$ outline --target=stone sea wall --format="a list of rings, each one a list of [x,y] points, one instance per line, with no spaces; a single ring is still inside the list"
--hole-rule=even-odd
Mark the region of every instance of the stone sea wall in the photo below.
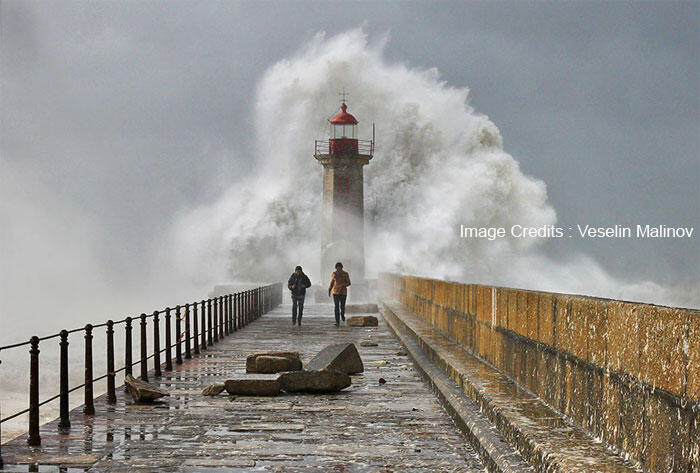
[[[379,280],[380,293],[401,302],[404,306],[443,332],[470,352],[491,364],[615,449],[626,454],[651,472],[700,472],[700,311],[585,296],[553,293],[462,283],[383,273]]]

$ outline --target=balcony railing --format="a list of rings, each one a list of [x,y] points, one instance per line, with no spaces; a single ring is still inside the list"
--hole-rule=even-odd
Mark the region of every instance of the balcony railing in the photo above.
[[[325,140],[315,140],[315,144],[314,155],[333,154],[340,154],[337,149],[332,152],[331,139],[327,139]],[[359,154],[373,156],[374,152],[374,140],[355,140],[357,143],[357,153]],[[338,139],[334,141],[339,141],[343,139]],[[344,149],[343,152],[347,152]]]

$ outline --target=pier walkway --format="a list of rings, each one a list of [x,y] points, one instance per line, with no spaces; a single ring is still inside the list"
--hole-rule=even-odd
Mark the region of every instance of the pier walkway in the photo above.
[[[150,379],[170,391],[171,397],[156,405],[134,405],[123,389],[118,389],[117,405],[108,405],[102,396],[95,401],[96,416],[85,416],[79,408],[71,412],[72,429],[69,434],[59,435],[56,420],[41,427],[42,444],[40,448],[26,446],[26,435],[3,445],[4,472],[26,471],[165,472],[196,471],[245,472],[475,472],[485,470],[482,461],[456,427],[411,363],[398,340],[380,316],[379,328],[334,327],[331,305],[307,305],[302,327],[291,326],[290,305],[281,306],[159,378]],[[274,350],[299,351],[305,363],[327,344],[354,341],[364,362],[366,372],[352,377],[352,386],[337,394],[283,394],[272,398],[220,395],[212,398],[201,395],[202,387],[222,382],[232,375],[244,373],[246,355],[259,351]],[[361,341],[372,341],[378,346],[362,346]]]

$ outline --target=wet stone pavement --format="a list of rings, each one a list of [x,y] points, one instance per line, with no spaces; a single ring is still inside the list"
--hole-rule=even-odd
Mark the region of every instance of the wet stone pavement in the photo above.
[[[3,446],[5,471],[178,472],[182,471],[251,472],[484,472],[484,465],[414,369],[398,341],[379,315],[379,328],[334,327],[331,305],[309,305],[306,309],[302,327],[291,326],[290,305],[284,305],[197,355],[155,381],[172,393],[160,404],[141,406],[132,404],[122,389],[118,389],[118,404],[109,407],[101,397],[96,402],[97,415],[89,418],[76,409],[71,415],[72,427],[69,435],[58,435],[55,421],[42,427],[42,448],[28,448],[23,437]],[[222,383],[231,375],[245,373],[245,356],[253,352],[272,350],[299,351],[305,363],[327,344],[354,341],[364,362],[366,372],[352,377],[352,386],[337,394],[282,394],[276,397],[220,396],[201,396],[201,389],[208,384]],[[378,346],[361,346],[359,342],[372,340]]]

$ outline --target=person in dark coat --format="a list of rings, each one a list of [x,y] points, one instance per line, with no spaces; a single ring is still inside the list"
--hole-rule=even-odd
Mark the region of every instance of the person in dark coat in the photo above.
[[[311,286],[310,278],[302,271],[302,266],[296,266],[294,273],[290,277],[288,281],[288,287],[291,292],[293,306],[292,307],[292,320],[294,326],[298,320],[298,325],[301,326],[306,289]]]

